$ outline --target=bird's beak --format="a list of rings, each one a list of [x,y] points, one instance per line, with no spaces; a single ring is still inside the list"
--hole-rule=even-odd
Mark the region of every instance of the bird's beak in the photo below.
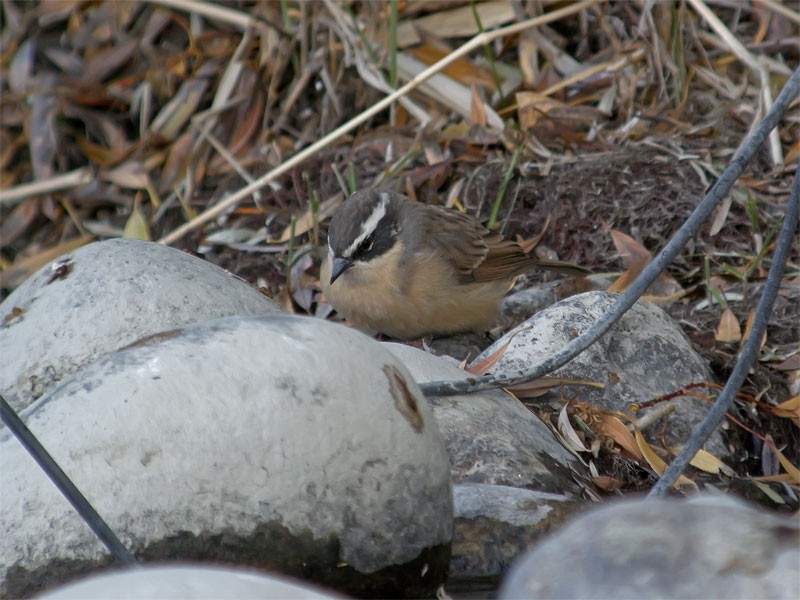
[[[333,284],[346,270],[350,268],[353,264],[352,260],[349,259],[336,257],[337,258],[333,258],[332,265],[330,280],[330,284]]]

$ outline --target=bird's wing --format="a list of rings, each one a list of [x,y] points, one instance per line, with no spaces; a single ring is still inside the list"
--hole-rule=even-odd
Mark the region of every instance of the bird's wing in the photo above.
[[[474,271],[485,259],[490,250],[484,240],[484,235],[489,232],[473,218],[452,209],[428,205],[416,215],[422,221],[421,234],[426,238],[421,241],[438,252],[441,258],[451,265],[458,279],[465,283],[474,281]]]
[[[587,269],[559,261],[548,261],[526,254],[517,242],[504,238],[502,234],[489,231],[473,218],[454,210],[441,207],[419,205],[420,211],[417,216],[423,224],[419,232],[425,236],[427,243],[438,251],[441,257],[451,264],[456,275],[462,283],[509,280],[521,274],[537,268],[565,273],[571,275],[578,275],[588,273]]]
[[[506,239],[500,234],[487,231],[483,239],[488,251],[485,258],[474,270],[473,274],[475,281],[485,281],[508,280],[536,267],[538,262],[536,258],[525,254],[521,247],[514,241]]]

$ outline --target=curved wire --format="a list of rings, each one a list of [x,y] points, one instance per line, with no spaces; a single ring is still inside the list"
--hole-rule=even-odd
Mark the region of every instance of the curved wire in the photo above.
[[[625,292],[621,294],[614,304],[583,333],[550,357],[525,370],[518,370],[453,381],[436,381],[418,384],[425,396],[449,396],[525,383],[545,375],[562,366],[591,345],[607,332],[622,315],[629,310],[658,276],[674,259],[685,245],[696,233],[720,201],[725,198],[770,131],[776,127],[785,111],[800,91],[800,68],[793,73],[767,114],[742,144],[731,162],[711,189],[682,226],[657,256],[649,263],[638,277]]]
[[[137,564],[137,559],[122,543],[113,531],[70,479],[8,403],[4,397],[0,394],[0,417],[14,435],[31,455],[94,533],[107,548],[118,563],[125,565]]]
[[[800,215],[800,166],[795,173],[791,193],[763,293],[756,310],[751,330],[732,372],[722,391],[702,421],[694,430],[682,449],[647,495],[648,498],[663,496],[672,487],[696,453],[723,419],[758,355],[763,334],[766,328],[781,281]]]

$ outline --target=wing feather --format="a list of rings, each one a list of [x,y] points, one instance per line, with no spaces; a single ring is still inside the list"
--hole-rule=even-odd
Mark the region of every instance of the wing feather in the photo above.
[[[487,229],[472,217],[451,209],[435,206],[412,203],[419,225],[418,234],[423,236],[426,247],[433,247],[443,259],[449,263],[461,283],[486,282],[509,280],[521,274],[537,268],[556,271],[572,275],[587,274],[588,270],[569,263],[545,260],[526,254],[517,243]]]

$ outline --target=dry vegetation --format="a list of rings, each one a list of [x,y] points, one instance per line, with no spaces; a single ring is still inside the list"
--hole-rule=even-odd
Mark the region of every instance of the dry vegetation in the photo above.
[[[635,256],[662,247],[727,164],[744,135],[761,118],[798,62],[799,21],[796,2],[754,1],[603,2],[497,1],[472,5],[462,2],[267,2],[3,0],[0,90],[0,281],[4,296],[53,257],[93,240],[124,235],[164,241],[199,254],[253,282],[291,311],[327,316],[331,309],[319,298],[317,253],[331,210],[354,188],[387,185],[421,201],[463,208],[525,238],[541,237],[538,250],[615,277],[642,264]],[[800,153],[797,102],[724,205],[684,252],[654,295],[681,324],[722,381],[728,375],[768,268],[773,242]],[[736,477],[713,475],[715,485],[737,482],[760,500],[797,506],[798,472],[800,257],[795,246],[760,358],[737,407],[730,439],[737,449]],[[433,77],[335,137],[330,134],[480,32],[522,23],[542,14],[550,20],[545,26],[522,26],[469,48]],[[612,439],[598,461],[606,486],[630,489],[648,480]],[[743,476],[770,476],[770,486]]]

